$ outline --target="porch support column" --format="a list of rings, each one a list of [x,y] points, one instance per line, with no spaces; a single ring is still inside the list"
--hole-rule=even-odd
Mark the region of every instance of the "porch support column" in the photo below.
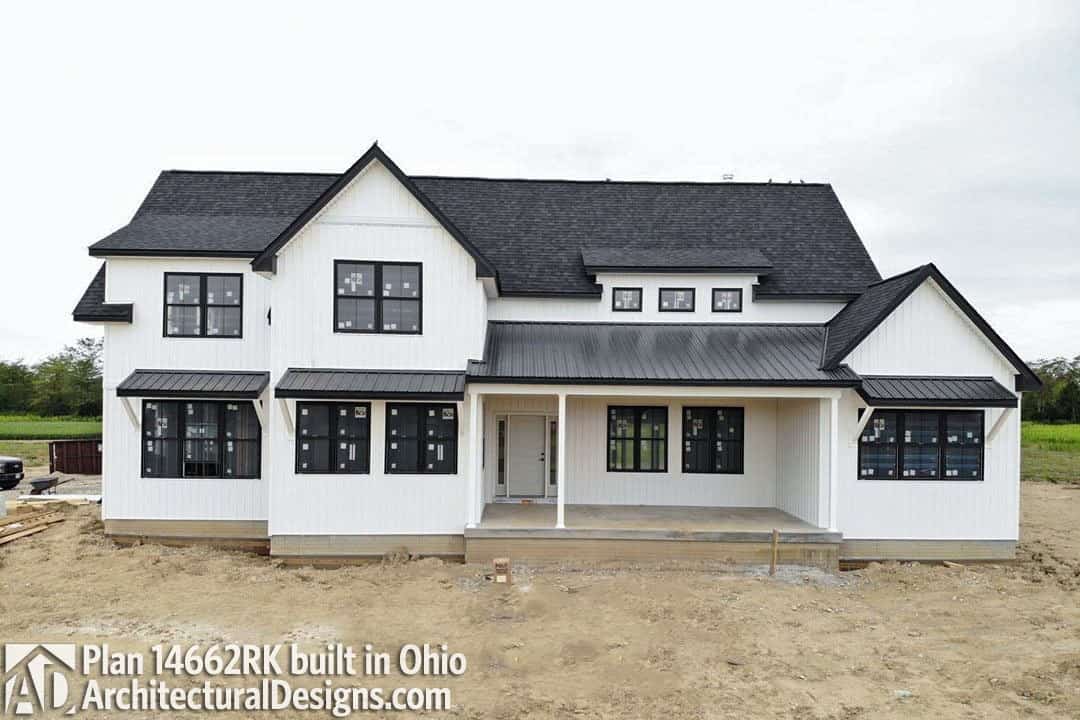
[[[565,393],[558,393],[557,446],[557,488],[558,492],[557,503],[557,519],[556,528],[565,528],[566,475],[566,403],[567,397]]]
[[[481,407],[479,394],[474,391],[469,394],[469,460],[470,464],[468,496],[469,506],[467,515],[468,519],[468,527],[474,528],[478,526],[480,521],[482,460],[481,455],[481,424],[480,419]]]
[[[839,397],[834,396],[830,400],[830,442],[829,446],[830,450],[829,475],[830,480],[829,503],[829,529],[834,532],[838,532],[838,502],[840,437],[839,430]]]

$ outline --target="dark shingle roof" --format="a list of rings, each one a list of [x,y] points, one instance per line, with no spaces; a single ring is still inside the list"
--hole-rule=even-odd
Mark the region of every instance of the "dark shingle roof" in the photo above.
[[[817,368],[825,329],[819,325],[693,324],[642,324],[489,322],[484,361],[469,363],[469,381],[546,382],[569,382],[615,384],[752,385],[855,386],[859,377],[847,367],[826,371]]]
[[[922,266],[872,285],[863,293],[834,316],[827,325],[828,333],[821,365],[827,368],[835,367],[915,289],[926,279],[928,266]]]
[[[744,248],[689,248],[637,249],[583,248],[581,252],[583,264],[587,273],[627,271],[651,271],[661,270],[691,272],[721,272],[726,271],[764,275],[771,270],[772,264],[760,251]]]
[[[408,371],[340,369],[304,369],[290,368],[275,387],[275,396],[281,398],[388,398],[403,397],[446,400],[460,400],[464,398],[465,372],[419,370]]]
[[[856,295],[880,277],[830,185],[803,185],[716,183],[593,182],[417,177],[413,180],[497,266],[503,291],[529,293],[597,293],[578,256],[582,248],[669,250],[690,247],[758,250],[771,260],[774,271],[761,283],[759,295],[794,294]]]
[[[878,407],[923,405],[941,407],[1017,407],[1017,397],[991,377],[923,377],[901,376],[862,376],[862,384],[858,391],[869,405]]]
[[[495,266],[501,290],[508,294],[595,294],[599,291],[582,264],[581,249],[616,251],[639,250],[666,253],[704,247],[731,256],[753,250],[768,258],[774,268],[759,288],[758,296],[785,295],[855,296],[880,276],[829,184],[686,183],[507,180],[421,176],[406,179],[449,225],[475,256]],[[270,246],[342,176],[331,174],[298,174],[167,171],[160,175],[130,224],[91,246],[91,255],[141,254],[220,255],[255,256]]]
[[[269,373],[256,371],[153,370],[137,369],[117,386],[117,396],[158,397],[256,399],[269,383]]]
[[[122,322],[131,323],[133,314],[132,304],[106,303],[106,266],[103,262],[100,268],[78,302],[73,312],[73,320],[81,322]]]

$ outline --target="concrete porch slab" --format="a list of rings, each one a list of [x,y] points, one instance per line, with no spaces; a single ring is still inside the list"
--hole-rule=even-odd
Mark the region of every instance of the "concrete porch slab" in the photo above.
[[[697,540],[711,542],[770,542],[773,529],[780,530],[780,541],[786,543],[840,543],[841,533],[832,533],[775,508],[599,505],[566,505],[566,529],[556,529],[556,506],[537,504],[501,504],[487,504],[479,527],[465,529],[466,538],[538,538],[636,540]]]

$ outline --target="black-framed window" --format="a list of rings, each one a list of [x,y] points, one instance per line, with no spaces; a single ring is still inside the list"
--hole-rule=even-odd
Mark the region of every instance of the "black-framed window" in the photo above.
[[[167,337],[190,337],[241,338],[243,314],[243,276],[239,274],[201,273],[164,273],[163,334]]]
[[[334,331],[341,333],[367,333],[422,334],[422,264],[415,263],[335,260],[334,266]]]
[[[295,473],[300,474],[368,474],[370,470],[370,403],[297,402],[297,415],[295,455]]]
[[[642,311],[642,288],[612,288],[612,310],[616,312],[638,312]]]
[[[695,292],[694,288],[662,288],[659,290],[658,305],[659,312],[693,312],[695,309]]]
[[[683,412],[683,470],[692,473],[739,474],[744,473],[744,409],[740,407],[684,407]]]
[[[168,478],[259,478],[261,473],[261,426],[251,401],[199,401],[145,400],[143,404],[142,476]]]
[[[609,472],[664,472],[667,468],[667,435],[668,413],[667,407],[608,406],[608,461],[607,468]]]
[[[741,288],[714,288],[712,291],[712,312],[742,312],[742,306],[743,292]]]
[[[984,411],[891,410],[874,412],[859,438],[859,479],[942,480],[982,480],[984,463]]]
[[[457,452],[458,422],[457,409],[454,404],[388,403],[386,407],[386,451],[385,464],[387,474],[457,474]]]

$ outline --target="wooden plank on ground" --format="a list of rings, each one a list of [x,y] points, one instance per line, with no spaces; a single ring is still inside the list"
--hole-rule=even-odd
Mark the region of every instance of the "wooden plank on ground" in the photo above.
[[[47,529],[48,525],[40,525],[28,529],[24,529],[19,532],[0,537],[0,546],[4,545],[18,539],[41,532]]]
[[[21,536],[25,531],[39,527],[43,528],[55,523],[63,521],[65,519],[63,514],[59,512],[47,512],[43,513],[36,513],[28,517],[24,517],[11,521],[0,527],[0,545],[6,539],[13,536]]]

